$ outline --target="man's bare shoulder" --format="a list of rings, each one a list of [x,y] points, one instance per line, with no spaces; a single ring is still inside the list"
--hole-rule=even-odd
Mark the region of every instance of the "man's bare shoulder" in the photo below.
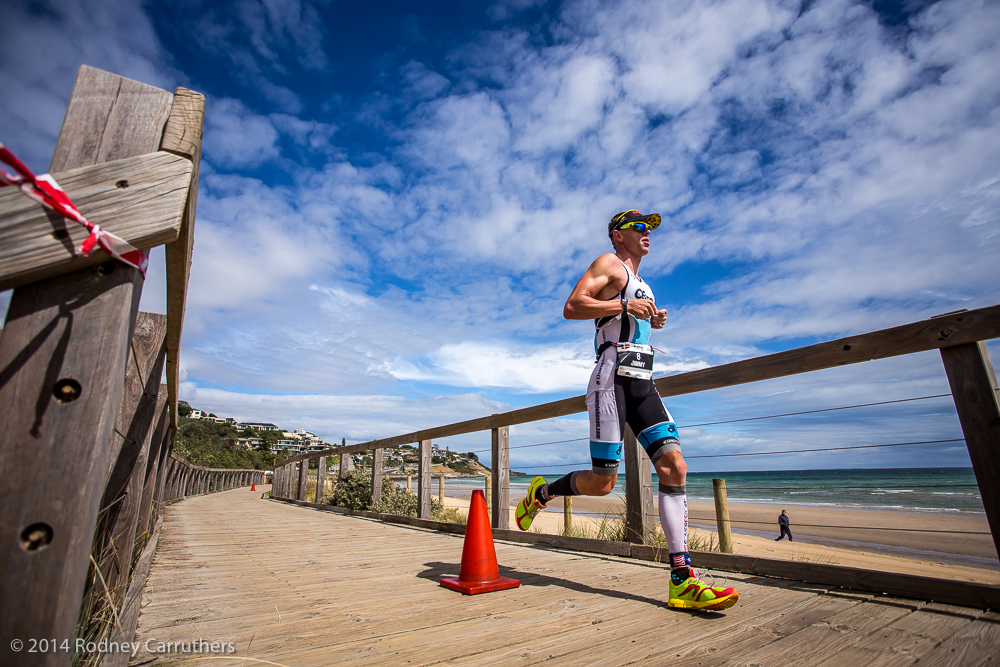
[[[605,253],[595,259],[588,271],[595,277],[599,276],[608,278],[611,283],[624,283],[627,278],[627,274],[619,258],[613,253]]]

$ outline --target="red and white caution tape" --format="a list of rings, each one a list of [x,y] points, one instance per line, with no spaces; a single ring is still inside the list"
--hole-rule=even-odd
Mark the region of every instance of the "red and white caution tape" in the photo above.
[[[9,186],[17,186],[25,194],[65,218],[73,221],[87,228],[89,235],[80,246],[79,251],[87,257],[97,245],[113,257],[139,270],[144,277],[148,263],[147,253],[134,247],[121,238],[86,219],[79,211],[64,191],[49,174],[37,176],[0,142],[0,161],[15,169],[16,175],[0,167],[0,187]]]

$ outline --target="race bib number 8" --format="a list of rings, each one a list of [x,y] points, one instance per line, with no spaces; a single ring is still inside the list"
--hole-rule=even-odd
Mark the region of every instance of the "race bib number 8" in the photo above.
[[[651,346],[625,343],[617,346],[617,356],[616,373],[621,376],[643,379],[651,379],[653,367],[653,354]]]

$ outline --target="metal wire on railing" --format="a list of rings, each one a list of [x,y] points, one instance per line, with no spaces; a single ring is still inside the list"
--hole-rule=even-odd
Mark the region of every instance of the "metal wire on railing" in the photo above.
[[[851,405],[776,414],[684,425],[678,425],[678,429],[709,426],[777,418],[814,414],[835,411],[901,403],[950,397],[950,393],[940,394]],[[508,449],[516,449],[537,447],[589,440],[588,436],[569,439],[513,446]],[[854,448],[897,446],[902,446],[910,443],[901,443],[897,444],[856,446]],[[750,454],[730,454],[724,455],[687,456],[684,458],[705,458],[713,456],[737,456]],[[489,453],[492,449],[471,450],[474,453]],[[799,453],[799,450],[790,450],[786,452],[773,452],[776,453]],[[931,443],[951,442],[951,440],[942,440],[940,441],[927,441]],[[820,449],[802,451],[826,451]]]

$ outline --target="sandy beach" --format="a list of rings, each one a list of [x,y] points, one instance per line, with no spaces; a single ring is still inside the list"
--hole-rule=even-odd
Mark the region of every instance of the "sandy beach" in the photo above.
[[[743,555],[855,567],[884,571],[1000,585],[1000,567],[985,515],[886,511],[806,506],[729,503],[735,552]],[[593,526],[604,513],[620,513],[625,506],[622,498],[573,497],[573,525],[589,522]],[[690,502],[689,515],[692,538],[716,533],[714,504],[710,502]],[[563,529],[563,507],[561,499],[555,499],[535,520],[532,530],[559,535]],[[445,488],[445,505],[467,512],[471,488]],[[790,518],[794,542],[773,540],[778,535],[777,516],[785,508]],[[510,525],[514,526],[513,513],[518,498],[512,498]]]

